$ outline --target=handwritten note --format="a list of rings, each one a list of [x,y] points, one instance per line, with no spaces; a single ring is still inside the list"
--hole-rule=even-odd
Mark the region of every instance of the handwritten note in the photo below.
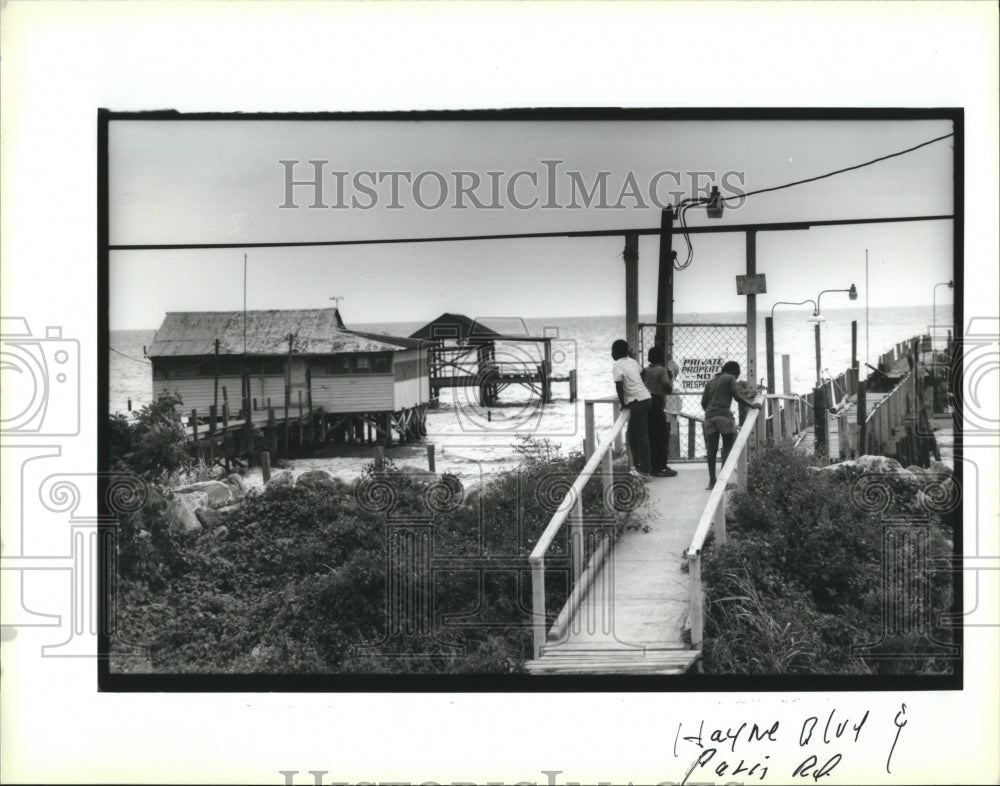
[[[800,722],[769,720],[745,721],[726,727],[707,724],[704,720],[678,723],[673,748],[674,758],[690,760],[680,784],[768,782],[778,784],[818,782],[831,775],[862,744],[884,744],[886,752],[886,771],[891,774],[892,757],[906,725],[906,704],[902,704],[895,716],[884,721],[873,720],[871,710],[866,710],[859,714],[843,712],[835,708],[822,715],[805,715]]]

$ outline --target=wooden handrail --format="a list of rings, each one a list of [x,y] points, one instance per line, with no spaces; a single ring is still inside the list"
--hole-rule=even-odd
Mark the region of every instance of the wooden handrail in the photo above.
[[[630,412],[626,408],[620,415],[605,443],[596,449],[593,455],[588,460],[539,539],[529,558],[531,560],[542,559],[562,525],[575,505],[577,499],[582,499],[583,489],[596,470],[606,452],[611,449],[614,439],[625,427],[628,423]]]
[[[736,439],[724,465],[718,474],[716,483],[710,495],[688,550],[689,553],[697,553],[701,551],[715,517],[717,509],[722,502],[724,497],[727,483],[736,470],[740,457],[757,425],[758,415],[751,423],[749,418],[745,422]],[[754,399],[754,403],[763,403],[768,396],[762,393]]]
[[[703,635],[703,590],[701,580],[701,552],[713,523],[718,525],[718,535],[720,542],[725,542],[725,496],[727,483],[735,472],[740,471],[741,481],[745,480],[746,464],[745,452],[751,437],[767,418],[766,402],[770,396],[762,392],[754,399],[754,403],[760,403],[763,407],[752,420],[748,416],[736,439],[724,465],[719,473],[715,484],[685,555],[687,560],[690,586],[690,602],[689,617],[692,647],[700,647]]]
[[[900,378],[900,380],[887,395],[876,404],[867,415],[866,422],[870,422],[879,410],[892,398],[896,396],[901,392],[904,391],[907,384],[912,384],[910,377],[912,372],[908,371]]]
[[[604,462],[606,471],[610,471],[610,453],[616,439],[625,428],[629,420],[630,410],[623,409],[603,444],[597,446],[550,520],[529,557],[532,579],[532,600],[533,636],[535,657],[539,657],[547,636],[544,575],[544,558],[554,539],[572,511],[577,508],[582,508],[583,490],[599,466]],[[582,543],[573,550],[572,560],[574,564],[573,579],[578,580],[582,574]]]

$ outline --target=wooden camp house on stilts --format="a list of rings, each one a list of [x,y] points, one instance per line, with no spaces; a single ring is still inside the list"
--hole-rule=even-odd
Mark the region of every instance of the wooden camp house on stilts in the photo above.
[[[287,451],[290,431],[300,442],[332,438],[336,441],[379,441],[385,444],[419,438],[425,433],[426,407],[430,397],[426,352],[418,340],[351,330],[345,326],[337,309],[214,312],[168,312],[146,353],[152,363],[153,391],[177,393],[192,416],[196,439],[199,425],[214,432],[222,418],[239,420],[274,449],[282,442]]]
[[[472,387],[477,390],[481,406],[493,406],[504,389],[516,385],[525,387],[546,404],[552,400],[552,382],[569,382],[570,402],[576,399],[576,369],[570,370],[566,376],[553,376],[551,336],[530,336],[525,328],[523,333],[499,332],[462,314],[445,313],[411,334],[410,339],[420,339],[427,347],[431,401],[437,400],[443,387]]]

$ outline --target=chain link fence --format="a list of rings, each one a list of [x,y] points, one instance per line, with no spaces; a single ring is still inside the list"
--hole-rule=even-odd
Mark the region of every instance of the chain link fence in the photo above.
[[[677,428],[671,430],[670,460],[700,459],[706,455],[701,426],[703,418],[701,399],[706,383],[720,371],[723,364],[733,359],[745,368],[747,351],[747,327],[745,323],[643,323],[639,325],[641,363],[645,366],[648,349],[656,345],[664,345],[668,356],[677,366],[672,395],[667,397],[667,411],[678,415]]]

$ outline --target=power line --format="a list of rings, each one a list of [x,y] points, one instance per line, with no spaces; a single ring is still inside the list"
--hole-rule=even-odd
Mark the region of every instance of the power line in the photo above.
[[[166,250],[272,248],[403,244],[437,242],[458,242],[484,240],[557,238],[562,237],[579,238],[624,235],[628,234],[647,235],[659,234],[663,231],[659,227],[653,228],[562,231],[398,238],[387,238],[355,240],[293,241],[230,243],[121,244],[108,245],[109,250]],[[726,202],[793,187],[869,166],[882,161],[901,156],[953,136],[949,133],[903,150],[816,176],[719,199]],[[813,226],[866,223],[901,220],[927,220],[950,219],[954,216],[939,215],[913,218],[843,220],[796,222],[770,225],[776,228],[792,228],[793,223],[804,229]],[[743,231],[743,226],[716,226],[684,227],[684,234]],[[709,202],[709,197],[695,197],[683,200],[679,208],[684,209]],[[763,228],[768,225],[750,225],[746,228]]]
[[[109,346],[109,349],[119,355],[135,362],[146,363],[151,362],[147,359],[136,358],[120,351],[114,348]]]
[[[873,159],[869,161],[840,169],[820,175],[772,187],[760,189],[745,193],[739,196],[723,197],[721,201],[727,201],[779,190],[831,177],[836,175],[866,167],[876,163],[907,154],[914,151],[947,138],[953,137],[955,133],[949,133],[903,150]],[[708,198],[702,198],[701,202],[706,202]]]

